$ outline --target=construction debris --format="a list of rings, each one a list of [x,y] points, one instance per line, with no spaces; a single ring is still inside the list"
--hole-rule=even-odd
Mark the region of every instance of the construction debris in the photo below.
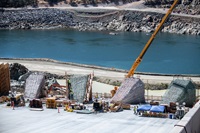
[[[46,81],[46,83],[48,87],[49,90],[51,86],[55,84],[58,85],[59,85],[59,84],[55,78],[54,77],[49,79]]]
[[[18,80],[20,76],[28,72],[28,69],[24,66],[18,63],[12,63],[14,64],[10,64],[10,78],[14,80]]]
[[[10,101],[10,98],[6,96],[1,96],[0,99],[0,103],[2,103]]]
[[[118,112],[123,111],[122,104],[123,103],[115,103],[111,106],[110,107],[110,111],[113,112]]]
[[[30,102],[29,107],[32,108],[43,108],[42,105],[42,101],[38,99],[32,99],[34,100],[30,100]]]
[[[22,84],[25,84],[25,90],[24,94],[25,98],[31,99],[29,104],[30,110],[43,110],[42,103],[41,99],[35,99],[45,96],[45,87],[52,91],[51,95],[48,95],[48,98],[44,98],[44,102],[46,102],[46,108],[58,108],[59,113],[59,107],[64,107],[65,110],[69,112],[75,112],[79,113],[88,114],[95,112],[116,112],[123,111],[123,109],[131,109],[131,104],[139,104],[145,102],[144,91],[144,83],[140,79],[131,77],[132,78],[126,78],[122,85],[111,90],[112,97],[111,102],[114,104],[110,104],[110,99],[105,99],[105,96],[101,96],[98,100],[98,96],[96,96],[96,101],[93,102],[92,110],[87,109],[87,107],[82,103],[88,102],[92,100],[92,81],[94,76],[93,74],[87,75],[70,75],[68,79],[65,74],[66,85],[60,85],[54,77],[50,74],[43,73],[39,72],[27,72],[28,70],[24,67],[19,64],[14,64],[11,68],[13,73],[17,74],[17,76],[22,75],[16,81],[12,82],[12,85],[19,88],[23,86]],[[174,80],[170,85],[168,90],[165,95],[163,101],[164,105],[161,105],[157,102],[150,102],[151,106],[157,109],[161,109],[158,107],[162,107],[160,112],[153,110],[150,111],[154,113],[165,113],[164,110],[177,116],[183,117],[182,108],[177,110],[176,102],[182,103],[185,102],[187,106],[192,105],[195,101],[195,88],[193,84],[190,80]],[[13,107],[18,106],[25,106],[25,101],[22,93],[18,94],[14,92],[10,97],[11,102],[9,102]],[[4,69],[0,73],[0,80],[5,77],[8,81],[9,74],[9,70],[6,74],[1,73],[6,69],[8,70],[9,66],[7,63],[6,67],[0,66],[0,69]],[[7,97],[0,97],[0,102],[4,102],[7,101]],[[146,114],[144,111],[144,115],[148,115],[153,116],[152,114]],[[49,79],[46,82],[45,77]],[[19,69],[19,73],[15,72]],[[70,95],[67,95],[69,91]]]
[[[144,84],[140,79],[131,77],[132,78],[126,78],[124,82],[122,84],[118,89],[116,93],[111,100],[111,102],[115,102],[114,103],[118,102],[130,104],[135,104],[144,103],[145,101],[144,92],[145,94],[144,88]]]
[[[25,106],[25,100],[23,94],[19,93],[20,94],[16,94],[11,92],[10,94],[10,98],[11,104],[13,107],[16,106],[14,107],[18,106],[16,107]]]
[[[44,73],[33,73],[27,78],[25,88],[25,98],[32,99],[39,98],[45,95],[44,88],[45,82]]]
[[[186,106],[191,107],[194,105],[196,98],[196,90],[194,85],[191,80],[175,79],[177,80],[173,80],[169,86],[167,91],[165,93],[163,97],[163,101],[161,103],[165,104],[169,104],[170,102],[174,102],[174,103],[178,102],[179,104],[183,104],[184,101],[186,104]]]
[[[126,104],[118,102],[119,103],[115,103],[110,106],[110,111],[113,112],[119,112],[124,110],[124,109],[126,110],[130,110],[130,104]]]
[[[34,72],[29,71],[28,72],[22,75],[18,78],[18,81],[26,81],[26,79]]]

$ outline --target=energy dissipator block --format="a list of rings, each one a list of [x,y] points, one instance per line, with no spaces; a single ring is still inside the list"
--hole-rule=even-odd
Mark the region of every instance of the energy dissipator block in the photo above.
[[[145,95],[144,83],[138,78],[130,77],[132,78],[126,78],[122,84],[118,89],[116,93],[111,100],[111,102],[120,102],[130,104],[135,104],[144,103],[145,101],[144,93]]]

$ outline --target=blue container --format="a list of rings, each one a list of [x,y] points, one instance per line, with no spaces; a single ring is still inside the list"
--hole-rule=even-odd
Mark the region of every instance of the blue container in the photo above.
[[[169,118],[172,119],[173,119],[173,114],[169,114]]]

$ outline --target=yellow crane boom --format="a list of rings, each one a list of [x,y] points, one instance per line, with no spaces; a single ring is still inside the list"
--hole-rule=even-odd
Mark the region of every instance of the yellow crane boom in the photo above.
[[[162,19],[162,20],[152,35],[148,41],[138,57],[135,61],[128,73],[126,77],[128,78],[134,75],[134,73],[140,63],[141,62],[144,55],[148,49],[154,39],[156,35],[159,31],[167,19],[169,15],[170,15],[172,11],[175,7],[177,4],[179,0],[175,0],[171,7],[170,8]]]

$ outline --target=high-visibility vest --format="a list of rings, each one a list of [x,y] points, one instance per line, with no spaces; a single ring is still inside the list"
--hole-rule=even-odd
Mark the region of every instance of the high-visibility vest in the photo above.
[[[70,94],[73,94],[73,91],[71,87],[70,90]]]

